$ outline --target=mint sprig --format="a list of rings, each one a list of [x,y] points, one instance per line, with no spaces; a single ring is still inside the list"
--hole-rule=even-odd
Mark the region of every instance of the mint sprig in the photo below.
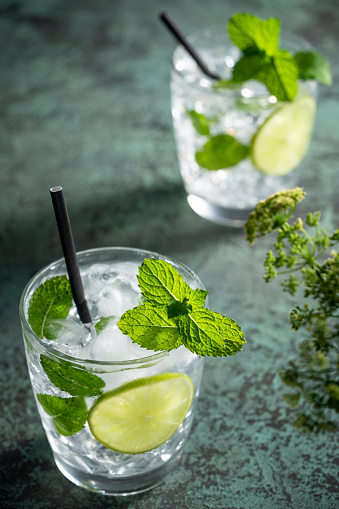
[[[87,406],[83,397],[99,396],[105,384],[101,378],[87,371],[80,366],[76,367],[69,362],[65,361],[58,362],[44,355],[40,355],[40,363],[51,384],[74,397],[66,398],[44,394],[38,394],[37,398],[42,407],[52,418],[52,422],[57,432],[63,435],[73,435],[83,428],[87,419]],[[72,294],[69,280],[66,275],[52,277],[47,280],[36,289],[30,301],[28,313],[28,321],[34,333],[40,338],[55,339],[55,335],[50,325],[52,321],[66,318],[72,305]],[[107,325],[107,319],[102,319],[101,323],[96,325],[98,330]]]
[[[231,17],[228,24],[228,32],[231,39],[237,47],[239,47],[243,54],[239,61],[235,64],[231,81],[238,83],[253,79],[264,83],[268,89],[280,101],[290,101],[294,99],[298,91],[297,79],[314,79],[329,86],[332,82],[329,64],[322,56],[315,52],[301,52],[294,56],[284,49],[279,49],[280,21],[275,18],[264,20],[247,13],[239,13]]]
[[[146,259],[139,268],[138,281],[145,303],[124,313],[117,324],[122,332],[129,335],[133,341],[145,348],[156,351],[163,350],[173,350],[184,344],[190,351],[203,356],[222,356],[233,355],[240,350],[245,342],[241,328],[232,320],[203,307],[208,291],[190,288],[176,269],[170,264],[162,260]],[[53,385],[72,397],[62,397],[46,394],[38,394],[37,398],[44,411],[49,415],[57,432],[62,435],[72,435],[84,428],[88,415],[85,397],[99,397],[105,384],[101,378],[70,362],[62,360],[56,361],[41,353],[40,358],[41,367]],[[33,330],[42,337],[48,337],[48,321],[66,317],[72,304],[69,282],[66,276],[58,276],[44,282],[32,296],[29,309],[29,322]],[[102,318],[95,325],[96,334],[100,333],[114,317]]]
[[[146,259],[139,268],[138,282],[143,296],[147,302],[132,309],[123,314],[118,323],[119,328],[124,334],[129,335],[132,341],[147,349],[158,351],[163,350],[170,351],[184,344],[191,352],[204,356],[222,356],[233,355],[240,350],[245,342],[243,333],[238,325],[232,320],[203,307],[208,292],[200,289],[192,290],[179,273],[171,264],[162,260]]]
[[[34,333],[41,339],[44,337],[50,340],[55,338],[54,334],[48,329],[49,323],[54,320],[66,318],[72,305],[72,294],[69,280],[65,275],[53,277],[47,280],[41,285],[36,290],[31,298],[28,313],[28,321]]]

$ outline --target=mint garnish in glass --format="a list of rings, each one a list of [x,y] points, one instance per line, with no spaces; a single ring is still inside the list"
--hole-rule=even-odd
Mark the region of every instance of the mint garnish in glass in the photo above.
[[[245,342],[243,333],[238,325],[231,319],[205,308],[204,304],[208,291],[197,289],[192,290],[176,269],[169,263],[162,260],[152,259],[146,259],[139,268],[138,282],[143,300],[142,304],[127,311],[123,314],[118,322],[118,326],[124,335],[129,335],[132,341],[147,349],[156,351],[163,350],[169,351],[182,345],[186,346],[191,352],[204,356],[225,356],[232,355],[241,349]],[[56,339],[49,332],[54,320],[66,318],[71,306],[70,289],[69,282],[66,276],[56,276],[48,280],[39,287],[32,296],[28,313],[30,326],[36,334],[47,339]],[[94,326],[95,331],[99,334],[114,317],[101,317]]]
[[[35,291],[31,299],[28,314],[28,321],[33,331],[39,338],[54,339],[53,334],[48,330],[50,322],[57,319],[62,319],[66,318],[72,305],[72,293],[68,278],[65,276],[56,276],[48,280]]]
[[[299,51],[293,53],[280,47],[280,21],[275,18],[264,20],[247,13],[232,15],[228,23],[227,29],[230,40],[240,51],[240,57],[233,65],[230,78],[211,82],[211,87],[218,91],[224,89],[239,95],[242,86],[247,86],[249,96],[239,97],[238,104],[239,112],[248,110],[249,115],[254,114],[266,117],[265,111],[268,107],[260,106],[260,97],[256,108],[250,83],[254,81],[262,83],[279,104],[297,101],[300,96],[299,83],[306,80],[314,80],[326,85],[332,85],[332,78],[329,64],[319,53],[312,51]],[[310,97],[310,102],[296,103],[296,107],[280,111],[277,118],[266,127],[272,137],[260,132],[260,124],[258,129],[247,143],[237,136],[237,128],[231,126],[224,132],[221,127],[227,123],[221,111],[219,120],[216,116],[187,106],[186,111],[197,134],[207,139],[195,153],[195,160],[198,165],[206,170],[232,169],[249,156],[256,170],[272,176],[281,176],[291,171],[299,164],[307,149],[311,135],[315,109],[314,99]],[[292,128],[296,142],[290,146],[285,142]],[[293,127],[293,119],[298,117],[297,128]],[[279,153],[275,142],[282,140]],[[271,147],[266,155],[266,145]],[[277,113],[276,106],[273,110],[273,115]],[[272,156],[273,151],[277,153],[276,157]],[[310,125],[309,129],[302,127]],[[290,155],[296,153],[295,158]],[[201,98],[202,105],[205,99]],[[267,122],[271,119],[268,115]]]
[[[190,352],[203,356],[226,356],[233,355],[241,349],[245,342],[241,328],[231,319],[204,307],[207,291],[199,289],[192,289],[174,267],[166,261],[151,258],[145,260],[139,268],[137,279],[140,291],[139,304],[123,313],[119,320],[115,317],[116,309],[111,309],[112,316],[97,317],[92,327],[80,326],[93,336],[89,341],[94,344],[100,339],[102,334],[110,334],[109,330],[116,330],[109,340],[119,342],[118,327],[124,335],[130,336],[132,342],[149,351],[171,351],[184,345]],[[69,436],[77,433],[83,429],[89,417],[87,401],[97,401],[95,407],[100,409],[99,416],[106,415],[103,409],[106,401],[105,382],[101,377],[78,364],[76,360],[56,359],[40,353],[40,364],[51,385],[63,392],[55,395],[37,392],[37,399],[44,410],[51,418],[51,422],[59,434]],[[72,300],[69,279],[65,276],[56,276],[47,280],[38,287],[31,298],[28,313],[28,319],[34,333],[40,338],[58,349],[58,334],[62,335],[63,323],[75,323],[75,315],[68,316],[72,305]],[[182,385],[183,390],[191,392],[191,385],[180,379],[174,382]],[[91,423],[95,435],[102,436],[96,424]],[[147,392],[147,383],[144,389],[139,388],[142,393]],[[106,362],[118,360],[114,358],[106,358]],[[140,382],[140,387],[144,387],[144,382]],[[122,293],[126,289],[121,287]]]
[[[269,91],[280,101],[291,101],[296,97],[298,86],[297,79],[314,79],[326,85],[332,85],[331,73],[328,62],[319,54],[313,51],[305,52],[300,52],[294,55],[284,49],[279,49],[280,39],[280,21],[275,18],[264,20],[249,14],[245,13],[233,15],[228,24],[229,36],[236,46],[243,52],[241,57],[234,67],[231,82],[236,83],[241,83],[252,79],[260,81],[265,84]]]
[[[171,350],[183,345],[194,353],[204,356],[222,356],[233,355],[243,347],[244,341],[243,334],[239,326],[232,320],[203,307],[208,292],[200,290],[192,290],[184,281],[181,275],[169,264],[161,260],[146,259],[140,267],[138,279],[142,294],[147,302],[127,312],[119,320],[118,325],[122,332],[130,336],[132,340],[142,346],[156,351],[161,350]]]

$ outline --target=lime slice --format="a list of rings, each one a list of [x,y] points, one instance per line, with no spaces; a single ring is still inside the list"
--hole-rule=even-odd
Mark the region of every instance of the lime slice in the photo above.
[[[100,397],[90,410],[88,420],[91,431],[95,438],[105,446],[116,451],[128,454],[136,454],[146,452],[159,446],[170,438],[175,432],[183,421],[192,403],[194,387],[190,377],[181,374],[166,373],[136,380],[104,394]]]
[[[262,125],[252,140],[251,149],[251,158],[254,165],[258,170],[267,175],[278,176],[282,176],[288,173],[296,167],[302,160],[308,148],[310,141],[313,129],[316,107],[315,99],[308,97],[302,97],[277,109]]]

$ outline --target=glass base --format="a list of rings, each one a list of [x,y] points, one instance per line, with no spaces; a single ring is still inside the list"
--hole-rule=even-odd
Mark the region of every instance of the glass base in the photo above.
[[[54,458],[57,466],[63,475],[69,480],[78,486],[93,492],[111,496],[128,496],[142,493],[152,489],[163,482],[166,476],[177,467],[181,457],[181,452],[173,457],[162,466],[148,471],[144,473],[127,476],[106,477],[102,475],[89,474],[75,468],[63,461],[63,459],[55,455]]]
[[[189,194],[187,200],[191,208],[199,215],[205,219],[218,224],[230,227],[237,228],[243,227],[247,220],[250,213],[253,209],[238,209],[226,208],[212,203],[195,195]]]

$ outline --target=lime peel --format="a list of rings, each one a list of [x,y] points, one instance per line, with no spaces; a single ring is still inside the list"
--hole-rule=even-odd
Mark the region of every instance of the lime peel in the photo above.
[[[137,454],[146,452],[156,448],[168,440],[175,432],[183,421],[193,401],[194,387],[191,378],[186,375],[175,373],[165,373],[155,376],[134,380],[100,396],[91,409],[88,416],[89,427],[94,437],[107,448],[126,454]]]
[[[309,145],[313,129],[316,109],[316,102],[311,96],[303,96],[290,103],[281,106],[270,115],[260,127],[253,138],[250,150],[250,154],[253,165],[264,174],[272,176],[284,176],[298,166],[305,155]]]

